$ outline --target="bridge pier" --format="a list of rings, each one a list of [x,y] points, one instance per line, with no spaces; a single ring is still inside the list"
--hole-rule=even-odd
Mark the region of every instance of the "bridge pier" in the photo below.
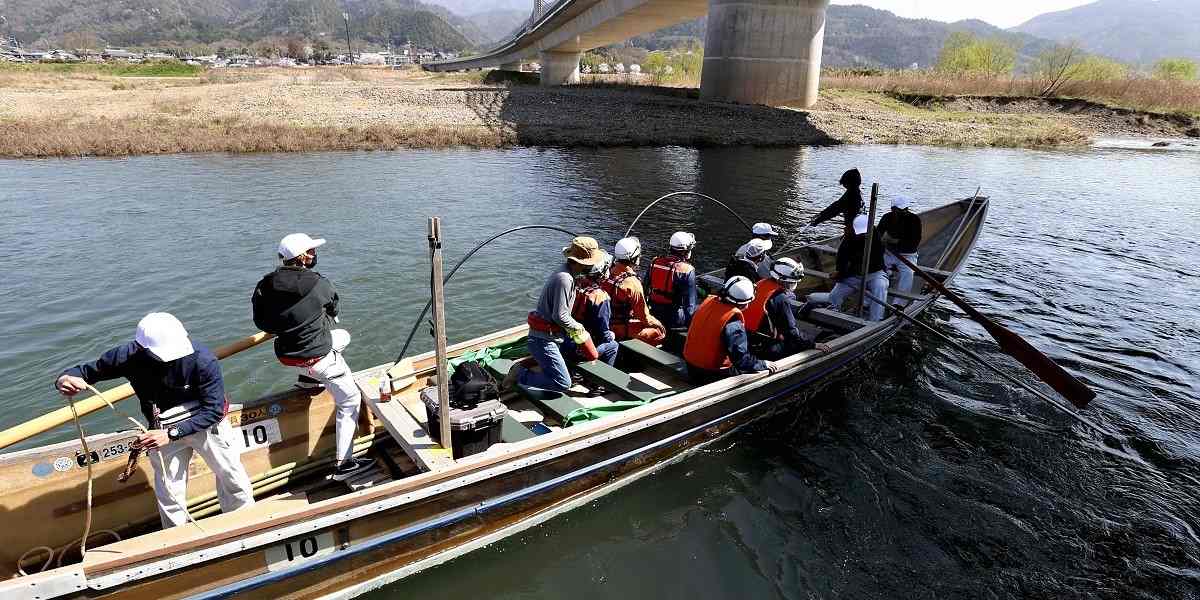
[[[582,52],[542,51],[540,55],[541,72],[540,79],[541,86],[545,87],[575,84],[580,83],[580,74],[579,63],[582,56]]]
[[[753,104],[779,105],[789,102],[808,108],[817,102],[826,12],[830,0],[709,0],[708,24],[701,84],[701,99]]]

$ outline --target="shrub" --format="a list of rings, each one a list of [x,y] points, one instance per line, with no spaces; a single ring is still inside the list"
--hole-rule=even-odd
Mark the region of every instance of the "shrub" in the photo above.
[[[1012,44],[1000,39],[984,39],[967,32],[954,32],[947,39],[939,55],[937,67],[939,71],[957,75],[988,76],[994,77],[1011,74],[1016,64],[1017,50]]]
[[[1191,81],[1197,79],[1198,67],[1196,62],[1185,58],[1167,58],[1159,61],[1153,66],[1153,73],[1156,78],[1164,80],[1175,81]]]

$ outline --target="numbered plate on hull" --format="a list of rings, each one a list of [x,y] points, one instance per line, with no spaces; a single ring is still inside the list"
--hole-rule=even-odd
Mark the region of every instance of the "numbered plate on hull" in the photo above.
[[[268,571],[273,572],[288,569],[314,559],[333,554],[337,549],[333,531],[329,531],[295,539],[266,549],[265,555]]]
[[[258,448],[270,445],[281,441],[282,437],[278,419],[273,418],[248,424],[235,428],[235,437],[243,444],[241,449],[242,453]]]

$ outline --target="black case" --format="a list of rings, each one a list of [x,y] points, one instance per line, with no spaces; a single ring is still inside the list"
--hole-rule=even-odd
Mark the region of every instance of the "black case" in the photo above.
[[[484,401],[468,409],[451,406],[450,417],[453,456],[457,459],[486,451],[492,445],[501,441],[502,424],[507,412],[506,406],[497,399]],[[436,386],[422,389],[421,398],[426,407],[429,434],[434,441],[441,444],[440,435],[441,430],[439,404]]]

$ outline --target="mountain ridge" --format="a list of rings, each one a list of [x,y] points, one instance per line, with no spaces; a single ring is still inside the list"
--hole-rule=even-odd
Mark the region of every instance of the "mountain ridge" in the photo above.
[[[1085,50],[1134,64],[1145,66],[1163,58],[1178,57],[1200,60],[1200,0],[1100,0],[1075,8],[1042,14],[1016,27],[1011,30],[1063,42],[1077,39]]]

